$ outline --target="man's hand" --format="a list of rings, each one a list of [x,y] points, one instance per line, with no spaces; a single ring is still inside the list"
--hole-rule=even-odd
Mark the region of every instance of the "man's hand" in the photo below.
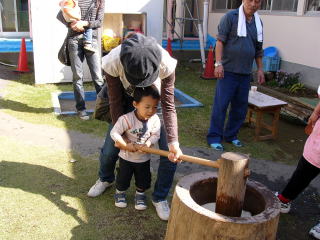
[[[182,154],[182,152],[179,146],[177,145],[179,144],[170,144],[169,147],[169,152],[170,152],[168,156],[168,159],[173,162],[176,163],[181,162],[181,160],[179,160],[179,158]]]
[[[224,76],[224,70],[223,65],[219,65],[221,66],[216,67],[214,71],[215,77],[219,79],[223,78]]]
[[[257,79],[259,84],[261,84],[265,83],[265,78],[264,73],[262,69],[258,69],[257,74]]]
[[[79,20],[81,21],[73,21],[70,26],[71,26],[72,30],[76,31],[77,32],[82,32],[84,31],[84,27],[87,26],[88,26],[88,22],[87,21],[83,21]]]

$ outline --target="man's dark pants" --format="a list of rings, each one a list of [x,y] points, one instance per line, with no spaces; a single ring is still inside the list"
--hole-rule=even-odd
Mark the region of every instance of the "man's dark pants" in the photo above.
[[[76,108],[79,112],[86,109],[85,104],[85,97],[83,83],[83,62],[85,57],[86,59],[95,88],[97,94],[101,89],[104,83],[101,72],[101,62],[100,55],[98,51],[97,43],[97,39],[93,38],[92,46],[97,50],[95,53],[91,53],[83,49],[84,43],[83,35],[79,35],[81,36],[70,37],[68,41],[68,45],[69,55],[71,63],[71,68],[73,75],[73,85],[74,93],[76,104]]]
[[[248,97],[250,86],[251,75],[236,74],[229,72],[224,72],[224,78],[218,80],[216,90],[212,112],[210,126],[207,137],[207,141],[209,145],[213,143],[221,143],[223,139],[228,142],[230,142],[237,139],[237,135],[241,126],[245,120],[247,111],[248,103]],[[229,112],[228,121],[225,129],[225,123],[226,113],[230,103],[230,108]]]

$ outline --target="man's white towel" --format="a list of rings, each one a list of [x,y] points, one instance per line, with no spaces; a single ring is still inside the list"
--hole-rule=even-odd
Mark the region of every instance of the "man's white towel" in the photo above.
[[[245,37],[247,36],[246,23],[246,18],[244,13],[243,4],[241,4],[241,6],[239,8],[239,15],[238,20],[237,35],[240,37]],[[257,30],[257,38],[259,42],[262,42],[263,40],[263,31],[261,21],[259,16],[257,12],[254,13],[254,18]]]

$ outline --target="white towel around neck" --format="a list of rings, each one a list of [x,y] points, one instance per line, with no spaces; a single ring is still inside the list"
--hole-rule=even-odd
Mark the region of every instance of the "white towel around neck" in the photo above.
[[[237,31],[237,35],[240,37],[245,37],[247,36],[246,23],[246,18],[244,13],[243,4],[240,5],[239,10],[238,22]],[[259,16],[257,12],[254,13],[254,18],[257,30],[257,38],[259,42],[262,42],[263,40],[263,33],[261,21]]]

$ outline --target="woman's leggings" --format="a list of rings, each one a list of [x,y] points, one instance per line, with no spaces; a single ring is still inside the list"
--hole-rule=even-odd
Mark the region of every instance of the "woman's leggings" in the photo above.
[[[302,156],[300,159],[296,169],[291,177],[290,181],[288,183],[281,194],[286,198],[290,200],[294,200],[310,183],[319,173],[320,169],[311,164]]]

